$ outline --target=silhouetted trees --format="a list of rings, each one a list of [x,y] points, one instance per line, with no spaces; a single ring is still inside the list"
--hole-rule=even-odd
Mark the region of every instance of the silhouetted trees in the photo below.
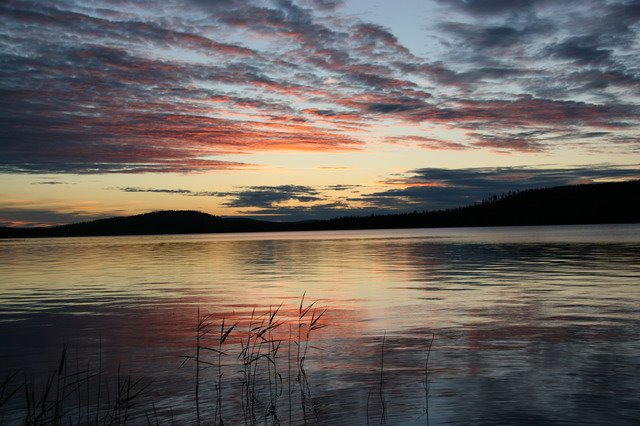
[[[160,211],[133,216],[113,218],[60,226],[35,228],[0,228],[0,238],[123,235],[174,234],[201,233],[284,231],[404,228],[439,227],[496,226],[570,224],[640,223],[640,208],[634,200],[640,193],[640,180],[625,182],[567,186],[510,192],[490,197],[474,205],[452,209],[395,214],[359,216],[343,216],[328,220],[317,220],[297,222],[274,222],[244,218],[223,218],[196,211]]]

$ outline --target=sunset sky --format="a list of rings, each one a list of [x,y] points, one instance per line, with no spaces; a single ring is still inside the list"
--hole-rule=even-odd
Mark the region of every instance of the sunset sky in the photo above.
[[[640,1],[576,0],[160,0],[2,1],[0,7],[0,227],[66,223],[166,209],[193,209],[224,216],[239,215],[284,220],[444,208],[472,203],[489,195],[527,188],[640,178]]]

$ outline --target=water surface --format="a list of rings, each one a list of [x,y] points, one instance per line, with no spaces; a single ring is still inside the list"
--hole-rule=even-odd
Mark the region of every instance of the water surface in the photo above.
[[[253,309],[257,315],[279,306],[282,323],[277,335],[283,342],[280,371],[285,381],[277,410],[282,423],[288,423],[287,380],[299,387],[288,367],[289,326],[295,339],[300,298],[327,310],[311,337],[313,345],[305,362],[311,405],[309,423],[346,424],[386,421],[391,424],[424,424],[428,415],[430,423],[510,424],[515,423],[634,424],[640,416],[640,225],[593,226],[393,230],[8,240],[0,241],[0,377],[19,368],[28,377],[40,377],[54,369],[65,343],[78,363],[100,364],[108,376],[119,366],[133,376],[152,381],[145,396],[160,420],[194,422],[193,366],[190,362],[179,368],[183,355],[193,355],[197,310],[213,314],[212,321],[241,322],[228,341],[230,354],[223,359],[226,414],[230,423],[243,421],[234,395],[242,378],[235,363]],[[203,389],[203,413],[210,416],[215,404],[217,373],[205,371]],[[292,410],[295,424],[302,419],[300,411]],[[5,420],[17,419],[20,413],[12,412]]]

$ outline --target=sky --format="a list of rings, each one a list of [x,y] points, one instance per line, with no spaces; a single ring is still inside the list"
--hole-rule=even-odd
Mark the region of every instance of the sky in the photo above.
[[[198,210],[221,216],[245,216],[275,220],[296,220],[387,212],[442,209],[470,204],[492,195],[531,188],[640,178],[640,1],[596,0],[145,0],[77,0],[23,1],[3,0],[0,7],[0,226],[30,226],[60,224],[167,209]]]

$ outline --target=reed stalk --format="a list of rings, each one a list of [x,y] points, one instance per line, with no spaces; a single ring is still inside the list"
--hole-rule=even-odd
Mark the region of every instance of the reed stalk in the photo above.
[[[195,422],[217,425],[237,422],[233,409],[229,410],[227,401],[235,396],[227,378],[235,363],[226,360],[234,344],[240,343],[239,362],[240,393],[238,399],[245,425],[267,424],[305,424],[318,422],[318,408],[313,398],[305,365],[312,349],[320,349],[312,344],[314,332],[326,326],[323,322],[327,309],[318,308],[316,302],[306,303],[304,293],[298,305],[282,319],[282,304],[258,316],[255,307],[248,318],[248,327],[239,332],[240,320],[230,324],[224,316],[218,322],[212,314],[203,314],[198,306],[192,355],[184,356],[180,368],[187,362],[195,362],[195,378],[193,392],[195,403]],[[86,368],[81,368],[80,357],[76,350],[76,364],[69,362],[68,346],[64,345],[54,372],[42,384],[26,378],[22,384],[15,384],[18,372],[11,373],[0,384],[0,424],[10,402],[16,399],[19,392],[23,391],[24,425],[57,425],[76,424],[121,425],[145,419],[148,424],[160,424],[158,411],[154,402],[150,400],[150,409],[141,408],[141,398],[150,384],[123,374],[118,364],[114,383],[103,372],[102,345],[101,340],[96,370],[88,360]],[[386,424],[388,415],[384,389],[387,381],[385,359],[387,342],[385,332],[380,346],[378,384],[369,391],[366,402],[366,424],[371,423],[370,406],[377,392],[380,406],[380,424]],[[424,397],[426,424],[430,422],[430,356],[435,337],[433,333],[426,347],[426,358],[424,362]],[[202,394],[207,388],[202,383],[214,384],[215,394],[208,396]],[[288,320],[288,330],[280,330],[284,322]],[[205,371],[216,371],[211,378]],[[285,384],[283,367],[287,370]]]

